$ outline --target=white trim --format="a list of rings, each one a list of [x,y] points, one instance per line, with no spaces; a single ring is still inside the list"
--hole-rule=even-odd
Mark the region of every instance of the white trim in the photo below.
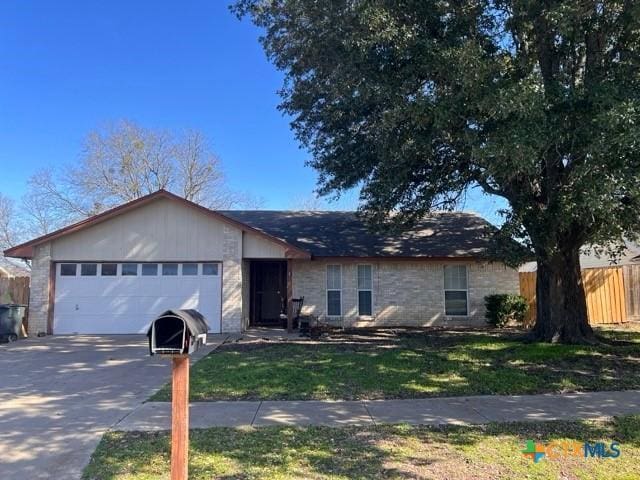
[[[469,270],[468,265],[464,264],[453,264],[449,265],[445,264],[442,269],[443,277],[443,309],[445,317],[462,318],[468,318],[469,316],[470,307],[469,302],[470,302],[469,293]],[[445,288],[445,269],[449,266],[465,266],[466,285],[466,289],[449,289]],[[446,291],[457,292],[464,291],[466,294],[466,314],[462,315],[454,314],[447,314],[446,309]]]
[[[326,316],[330,318],[342,318],[344,309],[342,290],[343,292],[342,269],[342,264],[327,264],[325,268],[325,292],[326,290],[325,299]],[[328,295],[330,291],[338,291],[340,294],[340,315],[329,315],[329,308]],[[328,289],[328,278],[329,267],[336,267],[336,265],[339,269],[340,289],[334,289],[336,288]]]
[[[373,273],[373,264],[369,263],[364,264],[357,264],[356,267],[356,300],[358,316],[365,318],[373,318],[374,314],[374,308]],[[360,288],[358,283],[359,279],[359,274],[358,270],[360,266],[366,267],[366,266],[370,267],[370,271],[371,275],[370,278],[371,284],[369,289],[364,289]],[[370,314],[361,314],[360,311],[359,293],[367,291],[371,293],[371,303]]]

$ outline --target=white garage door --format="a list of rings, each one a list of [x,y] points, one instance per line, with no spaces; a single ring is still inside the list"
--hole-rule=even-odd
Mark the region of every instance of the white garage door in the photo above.
[[[54,319],[53,334],[69,334],[74,333],[97,334],[145,333],[152,319],[169,309],[196,309],[204,316],[212,333],[219,333],[221,325],[221,265],[217,263],[57,263],[56,269]]]

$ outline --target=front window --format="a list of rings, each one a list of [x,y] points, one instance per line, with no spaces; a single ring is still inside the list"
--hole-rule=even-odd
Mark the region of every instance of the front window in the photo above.
[[[327,265],[327,316],[341,316],[341,265]]]
[[[357,270],[358,300],[358,314],[361,316],[371,316],[373,308],[372,307],[372,265],[358,265]]]
[[[468,316],[467,269],[465,265],[448,265],[444,267],[444,283],[445,305],[445,314],[453,316]]]

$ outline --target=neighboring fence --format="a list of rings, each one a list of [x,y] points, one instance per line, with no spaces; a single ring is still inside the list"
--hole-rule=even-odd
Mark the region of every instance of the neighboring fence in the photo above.
[[[14,277],[10,278],[0,277],[0,303],[7,303],[28,304],[29,297],[30,277]]]
[[[520,295],[526,299],[529,305],[529,308],[523,322],[525,326],[532,326],[535,322],[537,309],[536,306],[536,272],[520,272],[519,275]]]
[[[10,278],[0,277],[0,303],[12,303],[28,305],[30,288],[30,277],[14,277]],[[28,308],[23,323],[26,332],[27,331],[28,325]]]
[[[627,317],[627,321],[640,321],[640,265],[627,265],[623,267],[623,272],[625,287],[625,293]]]
[[[640,294],[637,290],[640,286],[640,266],[624,267],[591,268],[582,270],[582,276],[586,297],[589,320],[590,324],[611,324],[622,323],[634,319],[632,315],[628,315],[627,311],[633,311],[640,318]],[[527,327],[535,324],[536,312],[536,272],[520,272],[520,294],[529,301],[530,308],[524,323]],[[635,277],[635,282],[627,279],[632,273]],[[631,298],[633,310],[628,309],[629,302]],[[628,268],[629,273],[622,270]]]

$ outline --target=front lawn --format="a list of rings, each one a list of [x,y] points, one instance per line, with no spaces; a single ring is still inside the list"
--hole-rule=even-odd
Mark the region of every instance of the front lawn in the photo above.
[[[368,399],[491,394],[527,394],[553,392],[640,389],[640,331],[607,330],[600,332],[609,338],[629,342],[625,345],[576,346],[543,344],[525,344],[519,341],[518,333],[480,330],[432,330],[422,331],[398,331],[380,330],[366,333],[333,335],[329,340],[312,343],[287,343],[265,342],[254,344],[233,343],[222,346],[194,365],[191,374],[191,401],[219,400],[280,399],[296,400],[319,399]],[[157,401],[170,400],[170,389],[166,386],[151,398]]]
[[[219,428],[191,431],[190,479],[355,479],[509,479],[595,479],[610,480],[637,479],[640,474],[640,416],[627,416],[604,422],[562,422],[497,424],[469,427],[426,427],[390,426],[336,428],[322,427],[278,427],[237,429]],[[168,479],[170,450],[168,434],[110,432],[104,436],[83,476],[84,480],[135,480]],[[535,464],[521,453],[528,439],[545,442],[553,440],[602,441],[608,446],[613,441],[620,442],[620,456],[615,459],[572,457],[544,459]]]

